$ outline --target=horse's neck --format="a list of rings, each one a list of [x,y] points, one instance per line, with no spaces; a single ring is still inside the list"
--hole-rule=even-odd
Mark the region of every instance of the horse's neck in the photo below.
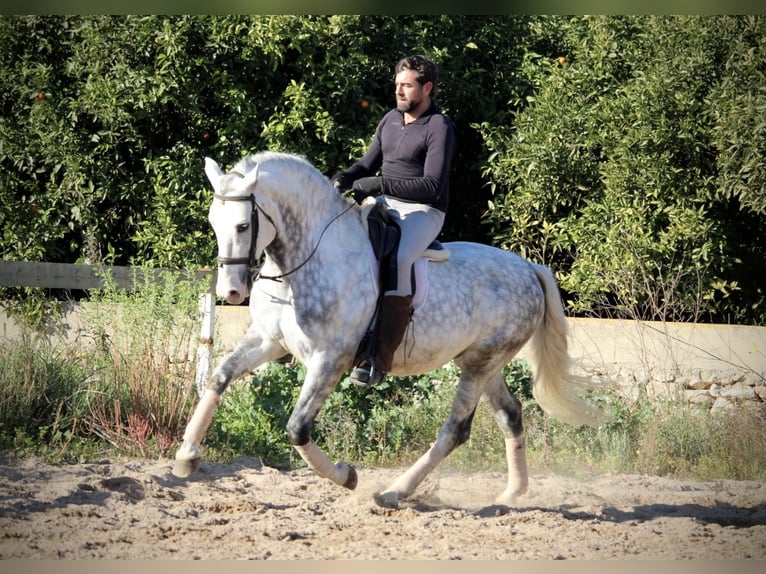
[[[349,253],[346,247],[352,245],[347,236],[339,240],[329,237],[326,233],[315,256],[300,270],[286,279],[286,299],[293,311],[287,317],[293,317],[300,327],[300,332],[307,336],[322,339],[345,323],[354,323],[357,312],[365,321],[364,329],[375,306],[375,286],[368,251]],[[354,242],[361,247],[367,247],[361,242]],[[370,313],[360,311],[366,308]]]
[[[287,273],[299,266],[311,268],[317,261],[330,261],[335,258],[343,257],[349,245],[356,246],[365,243],[366,234],[354,206],[337,195],[317,193],[295,194],[281,197],[281,217],[283,229],[278,229],[276,240],[265,250],[273,262],[280,268],[282,273]],[[303,189],[297,185],[293,185],[290,189]]]

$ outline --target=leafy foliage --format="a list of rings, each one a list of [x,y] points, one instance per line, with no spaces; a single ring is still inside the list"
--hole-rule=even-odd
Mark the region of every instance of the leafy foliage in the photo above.
[[[136,290],[119,290],[110,278],[106,277],[106,286],[92,294],[92,301],[84,311],[84,326],[78,335],[81,351],[80,359],[91,369],[84,386],[88,415],[81,421],[88,431],[124,451],[146,456],[149,452],[167,455],[181,437],[194,403],[194,385],[195,367],[193,342],[197,340],[198,310],[198,295],[206,289],[201,281],[181,277],[178,273],[165,273],[158,282],[149,268],[143,268],[136,278]]]
[[[538,33],[558,38],[558,53],[528,53],[521,69],[536,90],[512,125],[480,125],[487,144],[493,153],[485,169],[496,190],[490,220],[497,243],[555,267],[575,312],[646,319],[679,320],[764,321],[764,291],[755,285],[763,279],[764,251],[757,238],[763,234],[763,166],[752,158],[762,156],[765,95],[761,79],[764,21],[758,18],[644,17],[598,17],[544,20]],[[748,240],[743,236],[742,219],[749,223]]]
[[[4,447],[12,446],[17,439],[27,437],[33,439],[39,445],[59,449],[72,439],[87,411],[83,406],[83,397],[80,391],[80,384],[85,377],[86,368],[77,362],[73,351],[54,348],[49,341],[39,337],[28,336],[19,341],[0,340],[0,420],[1,424],[0,443]]]
[[[381,115],[392,105],[392,66],[403,53],[416,50],[428,51],[445,69],[445,103],[459,126],[468,124],[460,118],[460,107],[446,97],[466,98],[465,84],[476,94],[487,85],[450,79],[450,67],[466,63],[462,52],[479,53],[465,44],[483,29],[481,20],[440,18],[431,29],[418,18],[343,16],[317,17],[278,16],[76,17],[0,17],[0,50],[4,57],[0,103],[3,210],[3,256],[32,260],[143,265],[174,268],[195,268],[211,262],[215,247],[205,218],[210,196],[202,170],[204,155],[233,163],[243,155],[267,148],[303,154],[329,175],[362,154]],[[470,188],[480,188],[477,163],[470,174],[456,178],[473,178]],[[441,44],[428,42],[433,31]]]
[[[312,432],[317,444],[334,456],[363,463],[383,463],[401,460],[420,450],[425,450],[438,433],[439,427],[448,415],[450,403],[436,400],[437,390],[443,385],[454,390],[454,369],[449,367],[418,377],[403,377],[370,389],[357,387],[346,378],[338,386],[325,403]],[[270,364],[261,369],[251,380],[235,384],[226,394],[213,420],[206,445],[220,456],[244,455],[259,456],[272,465],[286,468],[302,463],[287,439],[285,428],[296,402],[305,373],[305,366]],[[413,417],[413,411],[430,409],[429,417]]]
[[[3,258],[193,269],[212,264],[216,246],[205,217],[211,194],[202,170],[204,155],[232,164],[246,154],[268,148],[302,154],[329,176],[362,155],[382,114],[392,106],[392,65],[405,53],[425,53],[438,63],[441,73],[437,102],[455,123],[458,143],[453,169],[451,206],[441,238],[492,242],[556,267],[572,312],[607,316],[762,323],[766,312],[764,225],[766,168],[761,160],[765,152],[764,17],[532,16],[4,16],[0,17],[0,219]],[[23,291],[3,291],[22,299]]]
[[[55,349],[40,338],[4,347],[0,359],[0,447],[57,460],[92,460],[108,453],[119,455],[166,456],[178,441],[190,409],[187,399],[194,387],[188,372],[167,377],[167,364],[160,354],[147,353],[144,362],[133,361],[141,375],[131,379],[121,365],[139,339],[120,337],[102,347]],[[742,407],[728,415],[711,415],[707,409],[689,403],[683,396],[649,397],[643,392],[634,400],[612,394],[592,397],[612,414],[610,422],[598,428],[572,427],[547,417],[532,399],[529,372],[522,362],[513,362],[503,373],[510,390],[521,400],[531,469],[551,469],[569,474],[587,474],[595,472],[632,472],[707,479],[763,480],[766,467],[764,441],[766,420],[760,410]],[[454,397],[457,370],[451,366],[420,377],[399,378],[375,389],[360,389],[343,380],[329,398],[313,429],[312,435],[329,456],[358,464],[400,466],[411,462],[427,450],[448,415]],[[206,459],[227,461],[240,456],[259,456],[266,465],[288,469],[304,465],[287,440],[285,426],[305,372],[301,366],[271,364],[248,380],[240,381],[227,391],[208,431],[204,444]],[[446,468],[505,471],[504,439],[486,405],[479,404],[469,440],[443,461]],[[167,398],[181,388],[187,393]]]

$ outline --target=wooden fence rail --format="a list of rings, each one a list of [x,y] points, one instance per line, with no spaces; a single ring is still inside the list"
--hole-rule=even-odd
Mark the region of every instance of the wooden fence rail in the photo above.
[[[155,281],[160,281],[165,274],[170,273],[179,274],[179,279],[186,279],[211,277],[211,282],[215,281],[215,270],[204,270],[193,272],[169,269],[155,269],[119,266],[88,265],[0,260],[0,285],[19,287],[35,287],[53,289],[86,290],[105,287],[105,277],[110,277],[119,289],[131,289],[137,287],[143,282],[145,271],[153,274]]]
[[[74,290],[87,290],[105,287],[107,277],[120,289],[138,289],[146,280],[146,272],[151,273],[155,282],[163,281],[164,275],[171,273],[177,274],[179,280],[204,279],[209,278],[210,288],[199,297],[199,308],[201,319],[200,337],[197,352],[197,364],[195,380],[198,395],[202,394],[209,374],[211,365],[215,323],[215,302],[214,287],[217,273],[213,270],[203,270],[195,272],[169,269],[154,269],[120,266],[105,266],[0,260],[0,286]]]

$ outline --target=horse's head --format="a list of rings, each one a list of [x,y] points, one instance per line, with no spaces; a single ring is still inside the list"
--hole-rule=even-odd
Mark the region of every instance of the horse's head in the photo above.
[[[276,230],[269,220],[260,210],[255,196],[258,173],[257,164],[243,173],[235,171],[225,174],[214,160],[205,158],[205,172],[214,189],[214,198],[209,211],[209,221],[214,231],[218,246],[218,272],[216,290],[218,296],[235,305],[242,303],[248,295],[253,276],[257,272],[259,260],[266,246],[274,239]]]
[[[258,262],[264,253],[268,254],[267,262],[282,273],[273,276],[261,275],[264,279],[281,280],[304,268],[314,255],[327,228],[343,214],[351,210],[356,204],[347,200],[333,188],[328,179],[302,157],[276,152],[262,152],[242,159],[228,173],[224,173],[215,161],[206,157],[205,172],[214,189],[214,199],[209,212],[209,220],[215,233],[218,245],[218,279],[216,289],[218,296],[233,304],[239,304],[247,297],[253,277],[258,273]]]

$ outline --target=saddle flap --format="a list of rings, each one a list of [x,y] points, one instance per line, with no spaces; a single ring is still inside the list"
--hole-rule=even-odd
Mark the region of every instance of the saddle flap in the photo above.
[[[383,205],[376,203],[376,207],[368,214],[369,235],[377,257],[382,259],[396,253],[399,243],[401,233],[401,229],[397,223],[390,215]]]
[[[385,206],[376,201],[374,197],[369,197],[362,202],[360,214],[363,223],[366,227],[375,256],[378,261],[394,252],[399,242],[400,228],[391,217]],[[450,256],[450,251],[443,246],[438,240],[434,240],[424,252],[423,256],[430,261],[439,262],[446,261]]]
[[[401,234],[401,230],[397,222],[393,219],[384,205],[378,202],[373,198],[366,198],[361,205],[361,219],[367,229],[374,258],[377,262],[380,293],[396,289],[398,272],[396,258]],[[422,261],[442,262],[448,260],[451,252],[435,239],[423,253]],[[413,296],[418,297],[417,286],[420,285],[420,295],[424,294],[427,289],[427,270],[424,266],[419,269],[417,263],[413,269]]]

